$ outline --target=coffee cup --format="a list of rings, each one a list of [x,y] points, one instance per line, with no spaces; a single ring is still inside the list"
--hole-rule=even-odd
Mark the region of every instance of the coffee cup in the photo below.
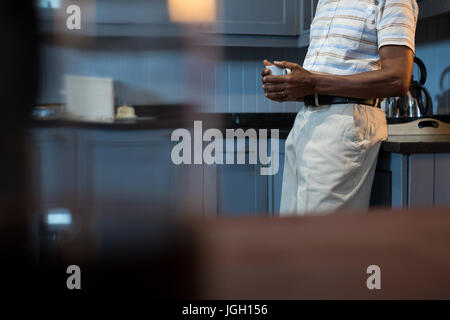
[[[272,75],[276,76],[287,75],[291,73],[291,70],[288,68],[284,68],[284,69],[277,66],[266,66],[266,68],[270,70],[271,74]]]

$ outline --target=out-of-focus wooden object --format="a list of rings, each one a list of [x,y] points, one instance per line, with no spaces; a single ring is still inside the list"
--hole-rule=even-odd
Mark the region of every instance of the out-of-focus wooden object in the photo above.
[[[411,211],[376,211],[369,213],[334,214],[329,216],[293,218],[255,218],[221,219],[201,222],[198,226],[199,244],[198,261],[199,265],[198,290],[199,298],[212,299],[433,299],[450,299],[450,209],[422,209]],[[378,265],[381,269],[381,290],[369,290],[365,284],[368,278],[367,269],[371,265]]]

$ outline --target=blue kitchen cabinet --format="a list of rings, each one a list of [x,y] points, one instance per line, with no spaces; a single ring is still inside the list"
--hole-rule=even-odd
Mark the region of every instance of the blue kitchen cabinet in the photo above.
[[[206,45],[257,47],[308,47],[310,35],[310,26],[314,17],[318,0],[216,0],[217,14],[217,19],[215,23],[198,23],[195,27],[199,35],[205,35],[201,42]],[[73,3],[65,0],[59,1],[45,1],[35,0],[39,7],[40,29],[42,33],[98,37],[141,37],[161,41],[178,43],[185,33],[181,30],[185,25],[170,22],[168,0],[86,0],[80,4],[82,12],[82,30],[68,30],[66,26],[67,13],[66,8]],[[427,18],[450,12],[450,0],[419,0],[420,14],[419,18]],[[194,30],[193,25],[189,25],[190,30]]]
[[[417,208],[422,207],[445,206],[450,205],[450,153],[399,153],[381,152],[378,164],[378,170],[390,172],[391,176],[390,184],[385,183],[385,188],[391,192],[388,200],[384,202],[384,206],[390,206],[393,208]]]
[[[31,165],[30,169],[33,193],[36,198],[37,206],[44,211],[50,208],[63,208],[88,214],[112,215],[125,212],[131,215],[150,213],[159,213],[172,214],[185,209],[182,197],[178,197],[182,192],[179,182],[183,173],[183,168],[173,165],[170,158],[171,148],[170,137],[171,129],[155,130],[117,130],[75,129],[60,127],[58,128],[36,128],[31,130]]]
[[[122,0],[96,0],[95,9],[95,22],[99,24],[142,24],[165,23],[169,23],[169,17],[167,4],[167,0],[129,0],[125,2]]]
[[[253,35],[264,35],[297,36],[299,32],[298,25],[298,0],[216,0],[216,22],[203,30],[210,32],[224,34]],[[156,0],[152,1],[142,0],[133,0],[129,1],[125,4],[120,0],[97,0],[96,5],[96,23],[101,24],[161,24],[170,22],[168,5],[172,5],[165,0]]]
[[[226,34],[259,35],[298,36],[299,32],[298,24],[299,20],[298,0],[248,0],[244,1],[240,0],[217,0],[218,27],[215,31]]]
[[[224,217],[235,216],[242,216],[267,215],[269,212],[269,178],[260,174],[261,164],[249,164],[248,160],[250,153],[249,146],[248,139],[244,145],[244,149],[238,147],[238,142],[234,139],[234,151],[226,150],[226,141],[224,141],[224,164],[203,165],[204,173],[203,188],[204,186],[204,214],[207,216],[220,216]],[[244,155],[246,160],[244,164],[237,164],[237,160],[238,154]],[[226,158],[234,157],[234,164],[226,164]]]
[[[382,150],[379,155],[371,194],[370,207],[415,208],[419,207],[446,206],[450,205],[450,153],[413,154],[391,153]],[[277,174],[270,176],[263,176],[259,174],[260,165],[203,165],[197,176],[201,176],[196,185],[203,187],[203,195],[196,198],[202,198],[204,215],[213,216],[230,216],[253,215],[278,216],[280,208],[285,152],[285,139],[280,139],[278,155],[279,167]]]
[[[78,142],[79,148],[78,160],[80,176],[80,201],[89,207],[94,207],[96,211],[112,212],[126,210],[131,214],[141,212],[172,212],[175,198],[175,191],[176,169],[170,158],[170,130],[157,130],[128,131],[116,130],[80,130]]]
[[[308,43],[308,37],[306,33],[302,37],[303,5],[303,0],[216,0],[216,21],[212,23],[199,23],[188,25],[191,31],[196,31],[202,43],[208,45],[264,47],[297,47]],[[82,23],[81,30],[68,30],[66,26],[66,9],[69,3],[64,0],[61,5],[49,7],[41,5],[39,12],[41,23],[40,28],[42,33],[84,36],[93,37],[142,37],[156,40],[173,41],[177,43],[187,34],[182,30],[185,25],[171,21],[169,4],[168,0],[130,0],[125,2],[120,0],[88,0],[81,4],[82,15],[81,19]],[[311,19],[311,9],[307,13],[309,21]],[[314,0],[304,0],[308,2]]]
[[[57,128],[49,128],[47,129],[36,129],[31,132],[29,143],[29,152],[30,158],[29,174],[30,188],[35,201],[33,205],[40,209],[45,210],[51,208],[75,207],[73,196],[77,194],[77,182],[76,157],[77,151],[75,142],[76,140],[76,134],[74,130]]]
[[[267,149],[273,160],[276,156],[278,160],[278,170],[276,174],[272,175],[261,175],[261,168],[268,167],[259,163],[257,164],[249,164],[249,155],[248,140],[245,145],[245,150],[237,150],[237,141],[234,141],[235,150],[232,155],[236,161],[238,153],[245,152],[246,164],[203,165],[203,207],[205,216],[274,216],[278,215],[280,206],[284,160],[284,156],[285,140],[280,138],[279,143],[278,152],[271,150],[272,143],[269,138],[267,148]],[[225,153],[224,158],[231,154]]]
[[[408,158],[408,207],[437,206],[450,206],[450,153],[435,153],[433,154],[411,154]]]
[[[58,127],[46,128],[35,128],[31,130],[32,143],[31,180],[39,209],[43,212],[53,208],[64,208],[98,219],[126,212],[129,216],[163,213],[167,215],[188,214],[225,217],[242,216],[273,215],[279,210],[284,144],[280,145],[280,167],[278,173],[272,176],[261,175],[262,164],[249,164],[249,156],[258,150],[249,150],[248,139],[243,148],[234,140],[234,151],[227,151],[224,144],[224,164],[206,165],[208,164],[174,165],[171,159],[171,153],[174,142],[169,141],[172,131],[168,129],[156,130],[112,130]],[[245,155],[245,164],[237,164],[238,155]],[[227,157],[234,157],[236,164],[226,164]]]
[[[435,206],[450,206],[450,154],[435,154],[434,181],[434,202]]]
[[[282,189],[282,184],[284,167],[285,155],[285,147],[286,139],[280,139],[279,149],[278,153],[279,165],[279,170],[275,175],[267,177],[269,178],[269,214],[274,216],[279,215],[280,209]]]
[[[393,154],[387,153],[380,153],[380,156],[389,161],[385,165],[385,169],[390,171],[392,173],[391,188],[391,196],[389,200],[385,203],[386,206],[390,206],[393,208],[400,208],[408,206],[408,172],[407,174],[408,166],[408,159],[407,155],[394,153]],[[380,161],[380,157],[379,157],[378,167],[382,166],[385,164]]]
[[[44,211],[53,208],[66,208],[88,213],[92,210],[99,213],[112,214],[126,211],[132,214],[164,212],[168,214],[184,213],[197,215],[226,217],[233,216],[275,216],[279,214],[285,153],[285,140],[281,139],[278,150],[270,150],[270,139],[267,146],[272,158],[278,157],[278,172],[274,175],[261,175],[262,164],[249,164],[249,155],[256,150],[249,150],[248,139],[243,148],[238,149],[238,142],[234,140],[234,151],[225,150],[224,164],[173,165],[170,156],[173,144],[170,140],[171,130],[108,130],[60,127],[47,127],[31,129],[30,151],[31,159],[30,175],[31,187],[36,199],[35,206]],[[371,206],[384,206],[396,208],[450,205],[450,153],[409,154],[381,151],[379,158],[372,193]],[[238,153],[245,156],[245,164],[236,164]],[[226,157],[234,157],[235,164],[226,164]]]
[[[309,43],[309,32],[310,26],[317,3],[317,0],[249,0],[245,1],[235,0],[220,0],[218,3],[218,22],[202,29],[205,34],[215,34],[219,36],[206,37],[205,43],[210,45],[229,46],[252,47],[306,47]]]
[[[217,175],[218,191],[217,200],[218,216],[224,216],[249,215],[267,215],[268,209],[268,177],[259,175],[259,165],[245,165],[225,165],[218,168]]]
[[[408,186],[407,184],[408,192],[408,207],[417,207],[434,206],[434,164],[435,159],[433,154],[410,154],[408,157]]]

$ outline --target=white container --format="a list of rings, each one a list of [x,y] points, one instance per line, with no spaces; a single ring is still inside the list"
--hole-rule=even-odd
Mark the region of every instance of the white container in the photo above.
[[[88,119],[114,119],[114,80],[111,78],[84,77],[68,75],[65,77],[66,95],[66,111],[71,116],[80,117]]]

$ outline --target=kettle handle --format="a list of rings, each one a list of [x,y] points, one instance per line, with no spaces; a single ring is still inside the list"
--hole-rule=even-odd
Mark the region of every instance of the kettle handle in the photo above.
[[[430,94],[426,88],[420,85],[416,85],[416,97],[418,104],[420,112],[423,115],[427,115],[430,110],[430,107],[432,111],[432,99]],[[425,102],[423,97],[422,92],[424,93],[425,97]]]
[[[423,85],[426,83],[427,77],[427,70],[425,65],[423,61],[419,58],[415,56],[414,59],[414,63],[419,66],[420,74],[420,80],[417,82],[421,85]]]

